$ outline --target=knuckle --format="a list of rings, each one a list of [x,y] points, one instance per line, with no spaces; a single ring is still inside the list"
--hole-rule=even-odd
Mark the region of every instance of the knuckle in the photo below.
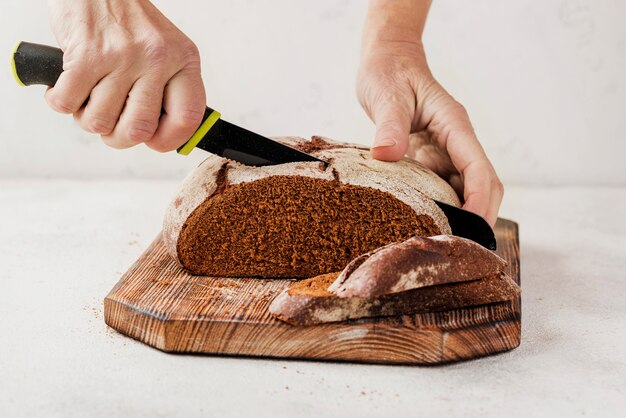
[[[196,45],[186,37],[169,39],[164,35],[158,35],[143,43],[144,55],[147,65],[152,72],[159,74],[173,69],[170,67],[186,68],[188,67],[199,68],[200,64],[200,54]]]
[[[494,191],[501,193],[499,194],[504,194],[504,186],[502,182],[499,178],[490,162],[486,160],[485,170],[489,170],[489,174],[490,178],[489,182],[489,186],[493,192]]]
[[[387,133],[397,133],[402,130],[398,127],[398,124],[396,120],[386,119],[384,119],[378,122],[377,123],[377,128],[379,132],[383,131]]]
[[[398,94],[397,88],[392,86],[387,87],[389,88],[381,88],[376,91],[373,96],[373,102],[378,105],[382,107],[392,106],[400,101],[400,94]]]
[[[92,133],[96,133],[104,135],[108,134],[112,132],[115,126],[116,121],[111,117],[107,115],[97,114],[86,117],[83,127]]]
[[[457,114],[461,117],[465,119],[469,119],[469,115],[466,108],[459,102],[453,99],[452,100],[451,109]]]
[[[118,68],[122,67],[124,68],[129,67],[132,63],[134,54],[132,48],[127,44],[115,47],[111,47],[102,50],[97,54],[99,62],[110,63],[114,63],[115,67]]]
[[[500,179],[496,177],[492,181],[492,187],[501,194],[504,194],[504,190],[505,192],[504,186]]]
[[[127,103],[131,103],[138,109],[149,109],[149,111],[156,111],[156,109],[161,107],[162,98],[161,91],[156,88],[160,86],[155,82],[146,78],[140,78],[136,83],[140,81],[145,81],[149,88],[146,87],[138,88],[133,87],[127,97]],[[148,120],[147,116],[139,117],[140,120]]]
[[[195,43],[188,39],[182,42],[179,50],[182,55],[182,58],[185,66],[192,67],[200,68],[200,55],[199,50]]]
[[[466,112],[466,110],[464,106],[459,102],[451,97],[450,98],[451,101],[450,106],[451,108],[459,112]]]
[[[137,58],[138,47],[129,36],[118,36],[113,40],[93,51],[93,55],[98,62],[107,65],[113,62],[117,69],[127,69],[133,66]]]
[[[376,119],[385,118],[390,118],[396,120],[403,120],[410,116],[411,113],[414,108],[415,98],[414,94],[407,90],[402,90],[395,86],[394,87],[379,89],[371,98],[370,105],[373,111],[374,116]]]
[[[61,113],[70,114],[75,113],[79,106],[75,105],[75,103],[70,99],[66,97],[62,96],[55,96],[48,97],[47,101],[50,107],[54,110]]]
[[[178,127],[185,128],[197,128],[200,124],[204,115],[204,110],[200,110],[193,108],[185,108],[176,116],[175,121]]]
[[[179,49],[183,56],[189,59],[199,59],[200,54],[198,48],[194,42],[187,38],[180,43],[180,47]]]
[[[157,124],[151,121],[138,119],[134,119],[130,124],[127,130],[127,135],[130,140],[134,142],[145,142],[150,140],[155,133]]]
[[[64,54],[64,70],[72,69],[81,72],[86,72],[93,70],[94,66],[102,62],[105,58],[101,48],[97,45],[84,45],[72,49],[65,53]]]
[[[157,36],[152,39],[146,42],[145,47],[144,53],[147,61],[150,65],[157,66],[162,64],[167,61],[170,56],[170,51],[168,47],[168,44],[163,37]]]

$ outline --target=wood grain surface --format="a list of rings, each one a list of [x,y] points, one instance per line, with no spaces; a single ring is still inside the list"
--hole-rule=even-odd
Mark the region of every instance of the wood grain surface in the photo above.
[[[272,318],[267,310],[272,298],[289,285],[289,280],[236,279],[193,276],[187,273],[166,253],[160,234],[111,291],[104,301],[105,320],[108,325],[122,333],[163,351],[287,358],[397,364],[437,364],[470,359],[513,349],[521,343],[521,300],[448,311],[404,316],[365,319],[306,327],[293,326]],[[520,284],[518,227],[515,222],[499,219],[495,229],[498,246],[497,253],[509,262],[509,275]]]

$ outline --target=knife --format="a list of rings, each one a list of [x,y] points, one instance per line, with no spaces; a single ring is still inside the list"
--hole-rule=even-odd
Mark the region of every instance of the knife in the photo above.
[[[187,155],[195,148],[199,148],[214,154],[240,162],[247,165],[260,166],[302,161],[309,161],[326,162],[315,157],[230,123],[222,119],[220,113],[206,106],[201,124],[188,141],[176,150],[179,154]],[[54,86],[63,70],[63,53],[61,49],[49,46],[25,42],[18,42],[14,48],[11,63],[14,77],[21,86],[36,85]]]
[[[187,155],[196,147],[214,154],[248,165],[260,166],[302,161],[315,161],[327,164],[327,162],[230,123],[222,119],[220,113],[206,106],[202,123],[190,139],[177,150],[178,154]],[[54,86],[63,70],[63,53],[61,49],[49,46],[26,42],[18,42],[13,51],[11,62],[14,78],[22,86],[35,85]],[[453,234],[462,237],[470,239],[492,250],[496,250],[496,240],[492,229],[482,217],[471,212],[434,200],[447,217]]]

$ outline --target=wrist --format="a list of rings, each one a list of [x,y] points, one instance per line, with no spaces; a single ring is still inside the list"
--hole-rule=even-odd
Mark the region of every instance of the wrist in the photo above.
[[[362,52],[363,56],[382,49],[394,53],[400,53],[423,54],[422,35],[431,0],[371,0],[369,6],[362,37]]]

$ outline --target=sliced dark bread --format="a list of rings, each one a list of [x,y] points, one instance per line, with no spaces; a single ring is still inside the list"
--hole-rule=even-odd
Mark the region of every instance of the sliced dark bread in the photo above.
[[[440,235],[431,237],[415,236],[404,241],[383,246],[358,257],[348,264],[328,290],[342,297],[369,297],[401,292],[422,287],[460,282],[482,278],[502,271],[506,266],[506,261],[487,249],[468,239],[449,235]]]
[[[439,236],[430,238],[414,237],[404,241],[385,246],[360,256],[347,265],[342,272],[329,273],[294,283],[277,296],[270,306],[270,312],[280,319],[293,324],[306,325],[367,317],[386,316],[453,309],[515,299],[520,293],[519,286],[503,272],[507,263],[497,255],[473,242],[456,236]]]
[[[279,319],[295,325],[310,325],[368,317],[390,316],[403,314],[408,315],[422,312],[446,310],[510,300],[519,296],[520,290],[518,285],[503,272],[499,272],[482,279],[449,284],[423,287],[407,291],[380,296],[360,297],[339,297],[325,289],[338,277],[339,272],[327,274],[296,282],[274,299],[269,308],[270,312]]]

